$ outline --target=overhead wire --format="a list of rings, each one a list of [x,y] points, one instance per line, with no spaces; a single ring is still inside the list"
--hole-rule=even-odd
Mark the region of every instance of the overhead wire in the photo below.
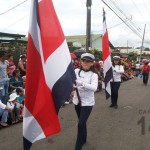
[[[132,30],[136,35],[137,33],[137,37],[138,35],[141,39],[142,38],[141,35],[136,32],[135,29],[133,29],[130,25],[125,22],[123,18],[121,18],[121,16],[108,4],[103,0],[101,1],[111,10],[116,14],[119,18],[120,19]]]
[[[113,0],[110,1],[114,4],[114,5],[120,12],[125,18],[129,18],[128,17],[119,7]],[[131,18],[129,22],[131,24],[132,24],[135,29],[139,30],[140,33],[141,31],[139,29],[139,27],[135,27],[137,26],[133,23],[132,18]],[[142,34],[142,33],[141,32],[141,34]]]
[[[6,30],[15,25],[26,18],[27,17],[29,16],[27,15],[24,16],[15,22],[11,24],[3,29],[1,30]]]
[[[144,19],[146,19],[145,16],[143,16],[142,12],[140,10],[137,6],[135,2],[133,1],[135,0],[131,0],[133,4],[136,8],[144,20],[146,25],[147,23],[148,22]],[[150,39],[149,36],[148,38],[146,33],[145,35],[145,43],[149,43],[149,40],[146,40],[147,38]],[[142,1],[146,9],[145,2],[144,0]],[[141,30],[141,27],[140,29],[143,35],[143,30]],[[140,8],[141,8],[141,7],[140,6]],[[148,14],[149,14],[149,13],[148,12]],[[144,26],[144,25],[143,24],[143,26]]]
[[[143,0],[144,6],[146,9],[149,15],[150,12],[148,6],[146,4],[145,0]]]
[[[139,29],[133,24],[131,20],[130,21],[126,23],[124,20],[124,18],[127,18],[125,14],[124,16],[124,12],[123,14],[121,10],[120,12],[117,7],[116,9],[116,4],[115,6],[111,3],[107,1],[102,0],[103,3],[116,14],[119,18],[120,19],[135,33],[141,40],[142,38],[142,31],[141,30],[137,30]],[[147,41],[149,44],[150,42],[148,40],[144,40]]]
[[[131,1],[133,4],[133,5],[138,11],[141,16],[144,20],[146,23],[146,21],[145,18],[146,20],[145,16],[143,16],[142,12],[140,10],[137,6],[135,2],[133,1],[135,0],[131,0]]]
[[[26,0],[22,2],[11,8],[1,13],[0,12],[0,16],[1,16],[16,8],[28,1],[29,0]]]

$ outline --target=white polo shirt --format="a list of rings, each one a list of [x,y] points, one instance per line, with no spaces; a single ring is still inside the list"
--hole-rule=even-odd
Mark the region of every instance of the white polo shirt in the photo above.
[[[6,59],[4,62],[0,61],[0,82],[7,81],[8,81],[7,69],[8,65],[8,61]]]
[[[112,66],[113,70],[113,80],[111,81],[117,82],[121,82],[121,73],[124,73],[124,69],[122,65],[115,65],[115,67]]]
[[[0,101],[0,107],[1,109],[5,109],[6,107],[6,105],[1,102],[1,99]]]
[[[97,89],[98,85],[98,75],[95,73],[94,73],[91,71],[86,72],[82,70],[80,73],[80,77],[79,74],[79,69],[75,69],[75,72],[77,80],[76,83],[77,81],[77,86],[81,100],[81,106],[91,106],[95,105],[95,100],[94,93]],[[73,103],[76,105],[78,105],[78,101],[79,103],[76,93],[76,91],[73,98]]]

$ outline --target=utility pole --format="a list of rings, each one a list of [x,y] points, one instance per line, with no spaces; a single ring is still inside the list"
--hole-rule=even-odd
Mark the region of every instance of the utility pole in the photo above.
[[[128,53],[128,39],[127,41],[127,55]]]
[[[87,18],[86,31],[86,52],[89,52],[89,48],[91,47],[91,10],[92,0],[87,0],[86,4],[87,10]]]
[[[140,61],[141,63],[141,58],[143,46],[145,34],[146,25],[145,23],[143,36],[142,43],[140,54]]]

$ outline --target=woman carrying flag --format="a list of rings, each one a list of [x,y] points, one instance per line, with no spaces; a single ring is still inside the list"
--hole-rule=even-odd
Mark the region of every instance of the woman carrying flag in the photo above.
[[[114,107],[116,110],[118,107],[118,103],[117,105],[118,97],[118,93],[121,83],[121,73],[125,72],[124,71],[124,69],[122,65],[121,66],[121,61],[120,56],[115,56],[114,55],[112,64],[113,72],[113,77],[111,83],[111,103],[110,107]]]
[[[81,55],[81,66],[79,69],[75,69],[76,79],[77,77],[76,84],[76,93],[75,93],[73,98],[73,102],[75,106],[75,110],[77,114],[78,119],[78,127],[77,138],[76,143],[75,150],[81,150],[82,146],[86,143],[87,134],[87,130],[86,123],[90,114],[95,103],[94,93],[97,89],[98,85],[98,75],[94,67],[94,62],[95,58],[94,55],[93,55],[89,53],[85,53]]]

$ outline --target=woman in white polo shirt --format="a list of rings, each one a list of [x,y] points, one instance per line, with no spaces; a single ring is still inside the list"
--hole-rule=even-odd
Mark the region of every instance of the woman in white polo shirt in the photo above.
[[[79,93],[80,98],[78,98],[76,91],[73,98],[73,102],[75,105],[75,109],[79,120],[78,125],[77,139],[76,142],[75,150],[81,150],[82,147],[84,143],[86,143],[87,134],[87,130],[86,123],[94,105],[95,105],[95,100],[94,93],[97,89],[98,85],[98,76],[94,67],[94,62],[95,58],[94,55],[93,55],[89,53],[85,53],[81,55],[81,66],[79,69],[75,69],[76,77],[77,78],[76,83],[77,84],[76,87]]]
[[[114,55],[112,64],[113,72],[113,78],[111,82],[111,103],[110,107],[112,107],[116,109],[118,108],[118,103],[117,105],[118,97],[118,93],[121,83],[121,73],[125,72],[124,71],[124,69],[122,65],[121,66],[121,61],[119,56],[115,56]]]

